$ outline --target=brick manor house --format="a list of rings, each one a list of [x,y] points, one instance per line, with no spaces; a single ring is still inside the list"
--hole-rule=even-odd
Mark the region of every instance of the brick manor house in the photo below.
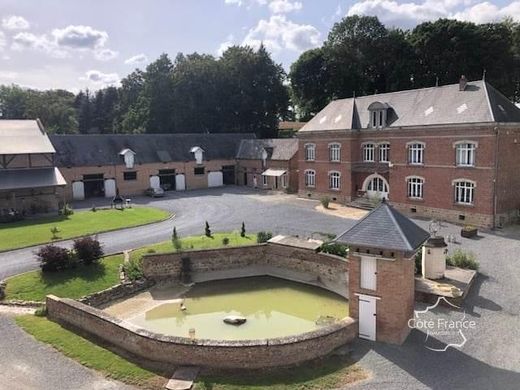
[[[513,103],[485,81],[468,82],[463,75],[458,84],[343,99],[331,102],[298,132],[299,144],[299,196],[315,198],[327,197],[348,204],[367,205],[383,198],[388,199],[393,206],[409,214],[460,223],[494,227],[518,221],[520,209],[520,110]]]

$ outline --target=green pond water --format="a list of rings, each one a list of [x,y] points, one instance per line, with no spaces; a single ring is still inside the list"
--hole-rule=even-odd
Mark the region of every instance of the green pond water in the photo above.
[[[181,311],[179,303],[167,303],[156,306],[129,321],[141,327],[157,333],[185,337],[189,337],[191,328],[195,329],[195,337],[202,339],[235,340],[262,339],[292,335],[312,331],[331,322],[330,317],[341,319],[348,315],[348,301],[340,296],[320,288],[271,277],[252,277],[197,284],[184,295],[184,304],[187,310]],[[241,326],[229,325],[222,321],[228,315],[237,315],[247,318],[247,322]]]

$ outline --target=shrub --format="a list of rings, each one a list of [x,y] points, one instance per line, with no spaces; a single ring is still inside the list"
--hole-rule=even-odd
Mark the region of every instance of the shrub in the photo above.
[[[50,230],[50,231],[52,235],[51,239],[54,240],[60,239],[59,238],[58,233],[60,232],[59,228],[57,226],[53,226]]]
[[[451,255],[447,256],[446,261],[447,265],[454,266],[465,269],[478,270],[479,264],[476,259],[474,254],[471,252],[466,252],[460,249],[456,249]]]
[[[60,208],[59,214],[64,216],[67,217],[74,214],[74,212],[71,206],[67,203],[65,203],[61,210]]]
[[[205,225],[205,236],[210,237],[211,237],[211,232],[210,227],[208,222],[206,220]]]
[[[148,248],[150,249],[147,249],[146,253],[151,254],[156,253],[156,250],[152,248]]]
[[[96,205],[92,205],[91,210],[92,212],[96,212],[97,210],[97,209]]]
[[[142,264],[142,260],[141,258],[139,259],[131,259],[127,262],[123,264],[123,270],[125,274],[126,277],[130,280],[134,281],[143,278],[144,274],[143,275]]]
[[[177,252],[181,250],[182,248],[182,244],[181,240],[177,238],[177,239],[172,240],[172,243],[174,248]]]
[[[329,242],[327,243],[323,243],[319,249],[321,252],[335,255],[343,257],[346,257],[348,253],[348,247],[342,244],[335,242]]]
[[[329,208],[330,200],[331,199],[327,197],[323,197],[322,199],[321,197],[321,203],[324,208],[327,209]]]
[[[177,240],[179,238],[176,230],[176,227],[173,228],[172,237],[172,241]]]
[[[245,237],[246,235],[245,223],[243,222],[242,222],[240,234],[241,237]]]
[[[103,250],[99,241],[93,237],[87,236],[74,240],[73,248],[78,259],[86,265],[89,265],[93,263],[98,261],[104,254]]]
[[[272,237],[272,233],[270,232],[265,231],[261,231],[257,233],[257,243],[264,243],[271,239]]]
[[[42,272],[54,272],[66,269],[72,266],[74,262],[75,258],[69,250],[51,244],[41,247],[36,254],[38,261],[39,261]]]
[[[225,246],[227,246],[228,245],[230,241],[228,237],[224,237],[222,240],[222,244]]]

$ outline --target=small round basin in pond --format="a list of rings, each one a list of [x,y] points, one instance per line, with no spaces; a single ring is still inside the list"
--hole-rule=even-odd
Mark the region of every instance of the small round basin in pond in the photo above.
[[[348,302],[345,298],[321,288],[271,277],[253,277],[247,278],[215,281],[196,284],[182,297],[186,309],[182,310],[179,301],[160,304],[126,321],[154,332],[173,336],[190,337],[190,329],[195,329],[195,338],[202,339],[229,340],[250,340],[289,336],[311,331],[348,316]],[[244,317],[248,320],[240,326],[225,324],[222,319],[231,315]]]

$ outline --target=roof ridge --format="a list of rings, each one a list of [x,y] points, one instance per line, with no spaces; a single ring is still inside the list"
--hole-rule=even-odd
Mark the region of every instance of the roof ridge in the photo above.
[[[385,202],[384,204],[387,206],[387,211],[389,214],[392,220],[405,244],[408,248],[409,250],[413,250],[407,237],[404,233],[400,224],[395,217],[394,212],[397,211],[390,206],[390,205]]]
[[[495,122],[495,116],[493,108],[492,108],[488,90],[486,81],[483,81],[483,88],[485,92],[486,99],[490,113],[492,121],[493,122]]]

